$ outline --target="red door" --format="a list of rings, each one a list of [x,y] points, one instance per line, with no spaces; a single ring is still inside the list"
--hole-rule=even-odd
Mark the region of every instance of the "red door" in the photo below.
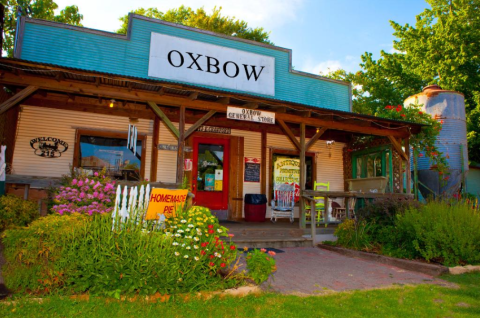
[[[229,149],[229,139],[197,137],[194,137],[193,142],[193,156],[192,179],[192,188],[195,195],[195,201],[197,205],[207,207],[213,210],[228,210]]]

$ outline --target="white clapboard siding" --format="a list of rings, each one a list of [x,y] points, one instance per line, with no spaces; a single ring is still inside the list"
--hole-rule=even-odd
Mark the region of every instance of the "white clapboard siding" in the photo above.
[[[22,111],[19,116],[18,128],[13,159],[13,174],[55,177],[59,177],[69,172],[69,168],[72,164],[75,145],[75,133],[77,128],[88,129],[97,129],[128,132],[129,118],[109,115],[75,111],[55,109],[43,107],[28,106],[24,105]],[[68,150],[62,154],[60,158],[44,158],[36,155],[30,145],[30,140],[39,137],[53,137],[58,138],[68,143]],[[139,133],[147,134],[145,166],[145,178],[149,178],[150,174],[151,156],[151,145],[153,130],[153,120],[140,119],[135,125],[138,129]]]

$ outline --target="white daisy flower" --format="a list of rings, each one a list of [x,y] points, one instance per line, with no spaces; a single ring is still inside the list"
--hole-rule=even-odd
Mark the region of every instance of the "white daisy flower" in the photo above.
[[[192,229],[188,228],[184,231],[188,232]]]
[[[188,255],[184,255],[184,258],[187,259],[190,257]]]
[[[200,258],[196,256],[194,257],[195,261],[198,261]]]
[[[178,252],[173,253],[176,255],[174,256],[179,256],[181,254]]]
[[[189,229],[190,228],[193,228],[195,226],[192,224],[188,224]]]
[[[193,249],[198,249],[198,246],[196,245],[192,246],[195,248]]]
[[[176,232],[175,237],[180,237],[181,235],[177,233]]]
[[[174,242],[173,241],[172,245],[176,246],[180,244],[178,242]]]
[[[198,242],[199,240],[199,238],[198,237],[194,237],[193,239]]]
[[[189,246],[187,246],[186,249],[189,250],[192,248]]]
[[[187,221],[183,219],[182,218],[181,223],[187,223]]]
[[[184,231],[180,229],[180,230],[177,231],[177,233],[183,233]]]
[[[224,232],[220,229],[217,229],[218,234],[219,233],[221,233]]]

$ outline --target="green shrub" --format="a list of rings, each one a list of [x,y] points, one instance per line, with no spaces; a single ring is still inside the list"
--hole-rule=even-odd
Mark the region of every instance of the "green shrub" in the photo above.
[[[463,264],[476,264],[480,263],[480,212],[471,208],[471,205],[464,202],[447,202],[436,201],[431,202],[419,209],[410,209],[403,214],[399,216],[396,222],[397,229],[404,240],[412,242],[414,248],[417,254],[428,261],[436,261],[448,266]]]
[[[352,248],[357,250],[361,250],[368,249],[371,247],[369,234],[368,233],[370,226],[365,220],[357,221],[350,219],[346,220],[338,226],[334,233],[337,238],[337,244],[347,248]]]
[[[26,226],[32,222],[35,219],[39,217],[39,205],[31,201],[25,200],[13,195],[0,196],[0,232],[11,226]]]
[[[271,274],[276,271],[276,262],[273,256],[275,256],[275,252],[271,251],[267,253],[265,249],[255,249],[248,253],[246,257],[246,261],[248,272],[248,277],[252,279],[255,283],[260,284],[267,280]]]
[[[174,218],[168,219],[167,229],[159,231],[147,231],[145,224],[129,222],[113,226],[110,214],[95,214],[91,216],[78,214],[52,215],[33,222],[29,228],[9,230],[4,233],[5,253],[7,263],[4,268],[4,276],[7,287],[15,291],[76,293],[87,292],[118,297],[122,294],[138,293],[143,294],[152,294],[157,292],[165,294],[217,289],[233,286],[240,282],[233,276],[223,277],[220,271],[223,267],[227,268],[236,257],[236,247],[219,240],[220,235],[226,236],[226,229],[221,227],[207,208],[194,207],[186,211],[182,211]]]
[[[384,226],[387,225],[393,225],[395,222],[397,214],[401,214],[407,210],[412,208],[416,209],[420,208],[421,204],[419,202],[412,199],[401,199],[386,197],[388,198],[377,199],[371,202],[366,200],[366,205],[358,210],[356,214],[359,219],[363,219],[370,223],[373,223]]]

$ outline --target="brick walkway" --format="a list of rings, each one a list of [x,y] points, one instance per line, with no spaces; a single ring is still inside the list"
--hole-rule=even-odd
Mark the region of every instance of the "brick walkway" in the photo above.
[[[429,275],[404,270],[396,267],[349,257],[317,248],[284,248],[285,253],[279,253],[275,256],[278,269],[273,278],[266,282],[263,287],[268,290],[274,291],[286,294],[320,294],[333,291],[376,288],[393,285],[431,283],[442,284],[446,283]]]

